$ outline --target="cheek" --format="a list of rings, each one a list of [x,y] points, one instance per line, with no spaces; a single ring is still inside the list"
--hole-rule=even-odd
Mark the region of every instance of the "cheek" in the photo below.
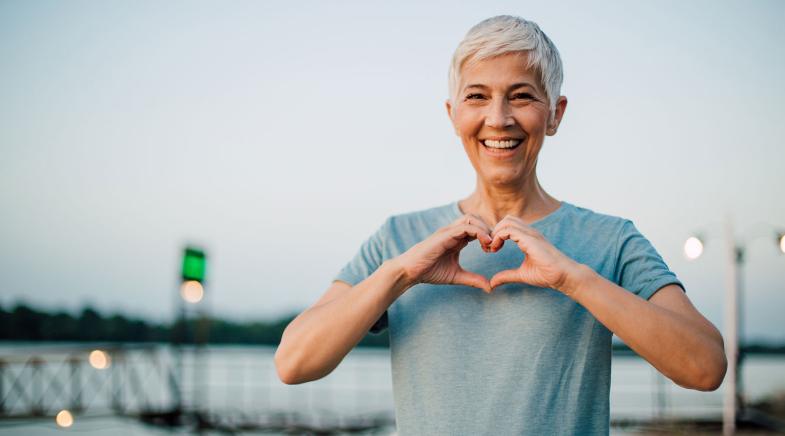
[[[478,120],[478,117],[470,111],[462,110],[455,113],[454,125],[457,133],[462,137],[467,137],[476,135],[480,128],[481,124]]]
[[[521,125],[525,127],[525,129],[531,133],[537,133],[544,132],[547,128],[547,123],[549,114],[547,109],[538,108],[538,110],[530,110],[521,112],[518,119]]]

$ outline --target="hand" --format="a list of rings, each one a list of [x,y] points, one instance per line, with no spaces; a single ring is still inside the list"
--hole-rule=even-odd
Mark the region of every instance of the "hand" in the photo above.
[[[538,231],[524,223],[521,219],[508,215],[495,226],[492,233],[493,238],[490,247],[491,253],[500,250],[505,240],[510,239],[514,241],[526,256],[520,268],[500,271],[490,279],[491,289],[507,283],[524,283],[539,287],[555,289],[566,293],[567,283],[578,274],[580,264],[569,258],[556,248]]]
[[[489,246],[491,242],[490,229],[479,217],[472,215],[465,215],[454,222],[436,231],[428,238],[413,246],[397,258],[399,264],[412,284],[421,283],[465,285],[481,289],[486,292],[491,292],[491,284],[486,277],[463,269],[459,264],[459,253],[470,242],[476,238],[485,252],[490,252]]]

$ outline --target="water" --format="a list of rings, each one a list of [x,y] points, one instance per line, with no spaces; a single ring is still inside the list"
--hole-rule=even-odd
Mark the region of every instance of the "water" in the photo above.
[[[389,353],[387,349],[355,349],[333,373],[321,380],[297,386],[286,386],[277,379],[272,359],[274,351],[273,347],[213,346],[198,356],[186,352],[183,362],[183,390],[186,406],[197,406],[218,415],[253,420],[274,413],[305,416],[314,424],[328,424],[359,417],[385,416],[392,420],[393,408]],[[161,434],[165,430],[143,425],[131,419],[112,416],[112,402],[121,397],[129,413],[145,405],[162,407],[172,402],[165,369],[176,365],[169,347],[159,347],[155,352],[131,351],[126,357],[115,362],[109,370],[99,371],[85,365],[79,378],[84,388],[83,401],[89,404],[84,414],[77,416],[72,431],[101,434],[115,428],[124,434],[141,435]],[[645,361],[635,356],[617,356],[612,360],[611,421],[664,418],[720,419],[724,385],[714,392],[702,392],[681,388],[662,376]],[[785,356],[752,356],[747,358],[742,375],[745,397],[752,403],[785,388]],[[0,435],[17,434],[43,435],[63,431],[50,418],[31,421],[0,420]],[[0,356],[24,356],[45,351],[47,346],[0,345]],[[66,386],[44,404],[50,414],[68,406]],[[20,374],[7,365],[0,392],[8,405],[12,399],[20,403],[11,390],[9,377]],[[46,377],[62,380],[64,387],[73,382],[67,369],[53,364]],[[120,393],[112,388],[118,379],[130,382],[135,379],[145,394],[141,397],[126,386]],[[62,350],[73,349],[73,345],[47,355],[49,361],[66,360]]]

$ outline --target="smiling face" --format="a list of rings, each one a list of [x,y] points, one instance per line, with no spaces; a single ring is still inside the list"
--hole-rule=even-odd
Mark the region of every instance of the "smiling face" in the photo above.
[[[566,107],[566,98],[558,97],[554,116],[550,117],[549,101],[536,72],[526,68],[526,53],[515,52],[469,64],[463,67],[457,93],[453,102],[447,101],[447,109],[457,135],[461,138],[466,152],[481,181],[487,184],[499,186],[512,185],[522,186],[534,173],[539,152],[546,136],[555,134]]]

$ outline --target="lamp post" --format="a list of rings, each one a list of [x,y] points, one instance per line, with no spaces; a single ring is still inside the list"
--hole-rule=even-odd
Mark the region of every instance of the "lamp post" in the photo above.
[[[177,320],[173,334],[177,380],[177,384],[175,403],[175,407],[178,413],[183,413],[183,373],[184,369],[183,362],[182,347],[190,336],[195,346],[192,355],[192,360],[194,380],[194,392],[191,405],[197,413],[201,394],[197,388],[199,378],[204,375],[197,372],[197,357],[201,350],[201,346],[206,340],[206,333],[197,325],[193,332],[189,332],[188,310],[186,306],[197,306],[204,298],[205,294],[204,285],[207,265],[205,252],[201,249],[190,246],[186,246],[183,252],[182,264],[180,276],[181,281],[177,298]]]
[[[736,240],[732,223],[729,217],[725,223],[724,229],[726,246],[726,291],[724,313],[725,348],[728,367],[723,402],[723,434],[727,436],[735,434],[737,413],[742,405],[740,396],[741,386],[740,368],[744,355],[739,353],[739,334],[740,328],[743,324],[741,317],[743,282],[743,269],[745,258],[745,249],[744,242]],[[694,260],[702,255],[704,246],[704,238],[699,235],[693,235],[686,240],[684,246],[684,253],[688,260]],[[777,230],[775,240],[781,253],[785,253],[785,232]]]

